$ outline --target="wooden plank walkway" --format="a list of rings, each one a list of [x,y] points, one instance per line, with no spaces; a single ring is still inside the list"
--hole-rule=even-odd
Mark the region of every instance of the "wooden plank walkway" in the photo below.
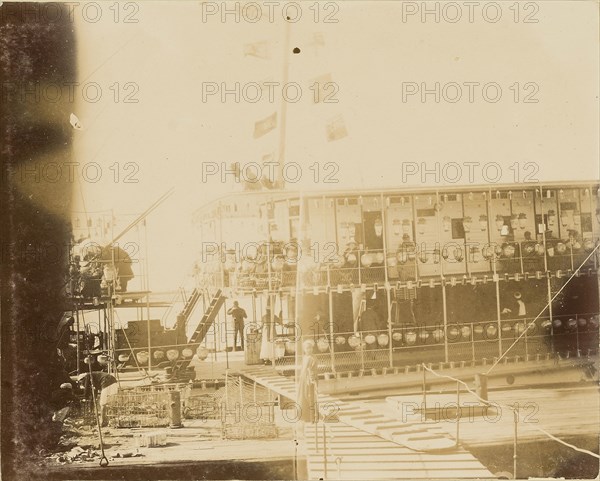
[[[493,476],[474,456],[460,446],[456,448],[454,439],[435,422],[416,422],[402,423],[396,418],[375,412],[361,404],[350,401],[344,401],[328,395],[318,394],[320,412],[333,422],[317,424],[319,432],[315,440],[315,425],[306,425],[301,450],[306,453],[309,479],[411,479],[438,478],[442,479],[473,478],[489,478]],[[238,372],[281,395],[292,400],[296,400],[296,389],[293,379],[282,376],[269,367],[248,367]],[[328,451],[324,456],[322,448],[322,433],[325,425]]]

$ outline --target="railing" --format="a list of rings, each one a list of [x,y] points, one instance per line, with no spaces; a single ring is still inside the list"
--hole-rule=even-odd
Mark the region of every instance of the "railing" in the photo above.
[[[239,268],[232,270],[220,270],[221,266],[219,262],[206,265],[207,272],[197,274],[197,279],[200,284],[216,287],[230,287],[249,290],[266,290],[270,284],[272,289],[283,287],[294,287],[297,283],[306,288],[325,286],[373,284],[387,281],[396,282],[415,281],[421,279],[439,278],[441,275],[454,276],[490,274],[494,272],[535,276],[539,273],[562,271],[565,275],[581,266],[590,253],[589,245],[575,248],[567,242],[553,239],[549,242],[545,251],[541,243],[533,241],[511,242],[503,244],[495,249],[491,247],[476,249],[477,253],[473,255],[467,245],[461,247],[463,254],[459,260],[446,254],[453,249],[433,249],[424,254],[412,251],[358,251],[340,253],[339,262],[318,264],[310,263],[308,270],[297,271],[295,267],[286,266],[277,270],[269,270],[264,263],[257,267],[245,271]],[[441,266],[437,275],[423,275],[422,265],[429,268],[436,264]],[[592,256],[581,269],[597,268],[597,256]],[[444,272],[448,265],[460,264],[462,269],[453,268],[452,273]]]
[[[398,368],[425,363],[447,362],[452,363],[473,362],[485,359],[491,361],[501,355],[510,347],[510,356],[531,359],[551,353],[566,357],[578,357],[596,354],[598,347],[598,328],[599,322],[597,314],[587,314],[538,319],[533,323],[531,318],[487,321],[437,326],[392,326],[390,338],[388,330],[353,333],[349,332],[334,333],[332,337],[327,334],[314,334],[300,335],[299,345],[293,336],[286,337],[282,335],[275,339],[275,365],[280,368],[293,367],[295,363],[295,351],[305,340],[310,339],[314,344],[314,351],[321,372],[362,372],[387,368]],[[515,345],[510,346],[523,334]]]

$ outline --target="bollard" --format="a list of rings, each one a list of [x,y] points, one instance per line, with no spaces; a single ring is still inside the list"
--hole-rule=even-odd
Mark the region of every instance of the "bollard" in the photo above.
[[[169,399],[169,408],[168,408],[170,423],[169,428],[178,428],[182,427],[181,418],[181,400],[179,391],[168,391]]]

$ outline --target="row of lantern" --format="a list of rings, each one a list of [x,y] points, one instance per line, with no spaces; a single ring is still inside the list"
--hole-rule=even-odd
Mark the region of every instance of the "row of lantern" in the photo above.
[[[152,363],[159,363],[167,361],[174,362],[178,360],[191,360],[195,353],[199,360],[204,360],[208,357],[209,351],[205,346],[200,346],[194,351],[191,347],[186,347],[180,350],[174,348],[165,350],[156,348],[152,350]],[[149,355],[148,351],[138,351],[135,355],[138,364],[143,365],[147,365],[149,360]],[[130,354],[120,354],[118,357],[119,362],[125,363],[130,360]]]
[[[356,350],[375,347],[386,348],[390,342],[388,333],[373,334],[369,333],[362,337],[355,334],[348,336],[341,335],[334,336],[335,346],[342,346],[347,345]],[[467,326],[458,327],[458,326],[449,327],[447,331],[447,338],[451,341],[470,341],[474,335],[494,340],[498,334],[498,325],[491,323],[487,325]],[[424,330],[415,331],[409,330],[405,332],[396,331],[392,333],[392,340],[396,343],[403,342],[407,345],[415,345],[418,341],[424,343],[431,339],[435,342],[441,342],[445,338],[443,329],[437,329],[430,331]],[[547,331],[552,327],[556,329],[563,328],[567,330],[574,330],[588,326],[591,329],[597,329],[599,324],[597,317],[592,317],[589,321],[584,318],[573,318],[566,320],[554,319],[553,321],[547,320],[541,323],[541,327]],[[518,322],[512,325],[506,324],[500,329],[505,335],[513,330],[515,335],[521,335],[526,329],[528,325],[526,322]],[[293,340],[287,339],[279,341],[279,349],[284,345],[286,354],[294,354],[296,346]],[[319,352],[324,353],[329,351],[330,343],[327,337],[320,337],[316,342],[316,346]],[[529,330],[533,330],[535,325],[529,324]]]

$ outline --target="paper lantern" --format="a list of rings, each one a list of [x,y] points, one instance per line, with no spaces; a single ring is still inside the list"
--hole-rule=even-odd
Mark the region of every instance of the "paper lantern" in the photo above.
[[[470,327],[468,326],[463,326],[461,329],[461,334],[463,338],[464,339],[468,340],[471,338],[471,334],[472,332]]]
[[[564,255],[567,249],[566,245],[562,242],[558,242],[556,245],[556,253],[559,255]]]
[[[205,346],[199,346],[197,349],[196,353],[199,360],[204,360],[208,357],[209,351]]]
[[[420,340],[422,341],[426,341],[429,337],[430,335],[428,331],[423,330],[421,331],[420,331],[418,335]]]
[[[176,349],[168,349],[166,353],[167,359],[170,361],[174,361],[178,359],[179,357],[179,351]]]
[[[121,362],[123,363],[128,361],[129,359],[129,355],[125,354],[120,354],[118,357],[119,362]]]
[[[577,328],[577,320],[573,318],[570,318],[567,322],[567,326],[568,328],[573,330]]]
[[[336,336],[335,341],[336,345],[343,346],[346,342],[346,338],[343,336]]]
[[[327,339],[327,338],[322,337],[317,340],[317,347],[320,352],[327,352],[329,349],[329,343]]]
[[[379,252],[375,254],[375,263],[379,264],[383,264],[384,258],[384,254],[381,252]]]
[[[456,340],[457,339],[459,335],[459,331],[458,328],[454,327],[450,327],[448,331],[448,337],[452,338],[452,340]]]
[[[550,329],[552,325],[552,323],[549,319],[545,320],[541,323],[541,327],[545,329]]]
[[[476,335],[482,335],[484,330],[483,326],[481,325],[476,325],[473,330]]]
[[[534,247],[534,252],[539,256],[543,256],[545,252],[544,247],[542,243],[536,243]]]
[[[397,332],[393,332],[392,337],[393,341],[398,342],[402,341],[402,337],[403,337],[401,332],[395,331]]]
[[[480,215],[479,220],[480,230],[483,231],[487,231],[488,222],[488,218],[487,215]]]
[[[501,328],[502,332],[510,332],[513,328],[511,324],[505,323]]]
[[[584,247],[585,251],[590,252],[594,249],[594,242],[590,239],[586,239],[583,244],[583,249]]]
[[[584,327],[586,326],[587,322],[588,321],[584,318],[578,318],[578,326],[583,328]]]
[[[143,351],[136,353],[136,358],[139,364],[144,365],[148,363],[149,357],[148,352],[144,351]]]
[[[370,253],[366,253],[361,256],[361,262],[362,266],[366,267],[370,267],[373,263],[373,257]]]
[[[562,324],[561,320],[557,319],[554,319],[552,322],[552,326],[555,328],[559,328],[563,325]]]
[[[515,253],[515,248],[513,245],[509,244],[503,247],[503,255],[506,257],[513,257]]]
[[[153,353],[153,358],[158,361],[164,359],[165,355],[164,351],[160,350],[155,350]]]
[[[514,330],[516,335],[520,335],[521,334],[525,331],[526,325],[524,322],[516,322],[514,326]]]
[[[433,331],[432,335],[435,342],[439,342],[443,339],[444,335],[444,333],[442,329],[437,329]]]
[[[193,350],[189,348],[184,348],[182,351],[182,356],[187,359],[193,357]]]
[[[364,337],[364,342],[365,340],[366,344],[371,345],[375,343],[376,341],[376,336],[372,334],[368,334]]]
[[[497,326],[491,324],[486,327],[486,331],[485,331],[488,338],[495,338],[497,335],[498,329],[497,331]]]
[[[377,336],[377,341],[379,345],[379,346],[384,347],[388,345],[389,343],[389,337],[387,334],[383,333]]]
[[[351,335],[348,339],[348,345],[352,348],[356,349],[360,345],[361,341],[360,337],[355,335]]]
[[[592,316],[589,321],[589,327],[592,329],[597,329],[599,325],[598,317],[596,316]]]
[[[348,266],[353,267],[357,265],[357,258],[356,254],[352,253],[348,253],[346,257],[346,262],[350,265]]]
[[[417,339],[417,334],[414,332],[410,331],[408,332],[407,332],[405,337],[406,339],[407,344],[412,345],[414,345],[415,344]]]

